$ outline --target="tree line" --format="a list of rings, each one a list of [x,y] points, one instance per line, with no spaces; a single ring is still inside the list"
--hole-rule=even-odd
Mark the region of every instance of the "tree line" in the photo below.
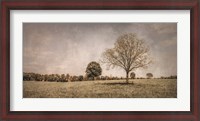
[[[26,81],[42,81],[57,82],[67,82],[82,81],[98,80],[122,80],[126,78],[120,77],[116,77],[104,76],[100,76],[94,77],[94,78],[90,76],[90,77],[86,75],[85,76],[81,75],[78,76],[66,74],[44,74],[32,73],[28,73],[24,72],[23,75],[23,80]]]
[[[62,74],[44,74],[32,73],[28,73],[24,72],[23,75],[23,81],[39,81],[56,82],[70,82],[81,81],[85,81],[102,80],[124,80],[127,78],[121,77],[117,77],[115,76],[116,77],[106,76],[100,76],[92,78],[87,76],[88,75],[82,76],[84,75],[74,76],[76,75]],[[147,78],[141,77],[136,77],[134,72],[133,71],[130,75],[130,79],[149,79],[154,77],[145,77]],[[165,77],[162,76],[162,77],[156,79],[177,79],[177,76],[173,76]]]

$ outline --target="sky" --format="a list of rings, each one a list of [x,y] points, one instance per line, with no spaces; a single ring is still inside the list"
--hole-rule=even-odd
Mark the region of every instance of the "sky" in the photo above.
[[[145,77],[148,72],[152,73],[156,77],[164,76],[177,75],[177,23],[23,23],[23,72],[31,72],[43,74],[65,74],[69,73],[71,75],[85,75],[85,71],[88,64],[92,61],[100,62],[103,53],[106,49],[115,47],[113,46],[119,36],[128,33],[133,33],[137,34],[138,38],[144,40],[146,44],[150,47],[150,55],[153,59],[153,63],[149,65],[147,69],[139,68],[134,71],[137,77]],[[113,76],[125,77],[125,71],[121,68],[108,69],[104,64],[100,63],[102,70],[102,75]]]

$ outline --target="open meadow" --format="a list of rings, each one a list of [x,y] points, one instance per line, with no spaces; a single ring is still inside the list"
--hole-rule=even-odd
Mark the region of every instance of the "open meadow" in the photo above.
[[[125,80],[112,80],[90,81],[70,82],[53,82],[31,81],[23,81],[23,97],[26,98],[176,98],[177,96],[177,79],[135,79],[130,81],[129,85],[125,83],[124,84]]]

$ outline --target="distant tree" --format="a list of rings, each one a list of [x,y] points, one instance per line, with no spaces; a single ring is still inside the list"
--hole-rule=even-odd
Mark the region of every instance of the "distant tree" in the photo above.
[[[31,74],[27,73],[24,72],[23,75],[23,81],[31,81]]]
[[[60,82],[66,82],[66,78],[65,74],[61,74],[60,79],[59,78]]]
[[[75,81],[79,81],[79,80],[78,76],[72,76],[72,77],[71,81],[74,82]]]
[[[102,71],[102,70],[99,63],[98,63],[94,61],[93,61],[89,63],[86,69],[86,74],[89,80],[94,80],[94,77],[97,77],[101,75]]]
[[[61,81],[61,76],[59,74],[55,74],[54,77],[54,81],[58,82]]]
[[[107,79],[103,76],[101,76],[100,78],[101,80],[105,80]]]
[[[35,73],[29,73],[30,75],[30,80],[32,81],[36,81],[37,79],[37,77]]]
[[[85,78],[81,75],[78,76],[78,81],[83,81],[83,78]]]
[[[131,79],[135,79],[135,73],[133,72],[132,71],[130,75]]]
[[[152,78],[153,76],[153,74],[151,73],[147,73],[146,75],[148,79]]]
[[[107,64],[108,68],[113,67],[113,68],[116,67],[116,66],[124,69],[126,73],[126,83],[130,82],[129,81],[129,72],[138,68],[142,68],[147,67],[150,63],[151,61],[149,55],[149,49],[145,44],[145,42],[137,37],[136,34],[130,33],[129,34],[125,34],[119,37],[115,43],[114,46],[114,48],[108,49],[103,53],[103,57],[102,62],[106,64]]]
[[[44,76],[44,81],[48,81],[49,76],[50,75],[46,74]]]
[[[57,81],[56,76],[55,74],[50,74],[48,80],[48,81],[53,82]]]
[[[27,75],[24,71],[23,73],[23,81],[29,81],[28,74]]]
[[[23,80],[26,81],[43,81],[45,76],[41,74],[33,73],[25,73],[24,71],[23,76]]]
[[[43,79],[42,75],[40,74],[34,74],[35,76],[35,81],[42,81]]]
[[[68,74],[66,74],[66,81],[69,81],[70,75]]]
[[[109,80],[109,76],[105,76],[105,80]]]
[[[177,79],[177,76],[175,75],[173,75],[168,78],[170,79]]]
[[[162,76],[159,78],[164,79],[177,79],[177,75],[172,75],[167,77],[166,75],[166,77]]]

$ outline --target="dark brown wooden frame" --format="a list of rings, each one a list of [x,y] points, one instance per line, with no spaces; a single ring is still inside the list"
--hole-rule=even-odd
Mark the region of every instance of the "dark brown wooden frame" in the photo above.
[[[200,33],[199,10],[200,5],[198,0],[151,0],[119,1],[107,1],[101,0],[91,1],[65,1],[48,0],[44,1],[5,1],[1,2],[1,57],[0,63],[1,70],[1,74],[0,81],[1,93],[0,97],[1,114],[0,120],[15,120],[13,121],[22,120],[73,120],[134,120],[141,121],[148,120],[155,121],[153,120],[172,121],[200,121],[200,95],[199,64],[199,37]],[[79,112],[71,111],[39,111],[35,112],[31,111],[10,111],[9,103],[10,101],[10,51],[10,10],[62,10],[60,9],[67,10],[190,10],[191,18],[190,29],[191,27],[191,41],[190,39],[191,47],[190,53],[191,67],[190,71],[191,73],[191,111],[171,111],[173,112],[167,111],[162,112],[158,111],[141,111],[143,112],[135,111],[124,111],[126,112],[119,111],[115,112],[109,111],[77,111]]]

